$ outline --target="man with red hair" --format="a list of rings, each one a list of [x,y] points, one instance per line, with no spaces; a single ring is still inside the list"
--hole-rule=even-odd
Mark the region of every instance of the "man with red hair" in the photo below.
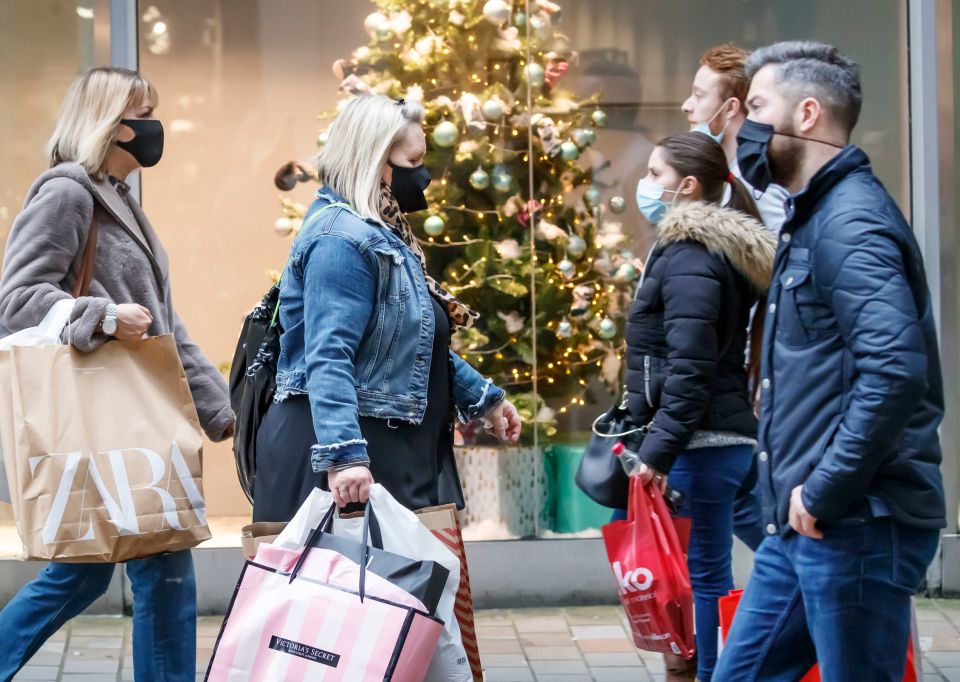
[[[695,75],[690,96],[683,103],[681,109],[686,114],[692,129],[703,132],[719,142],[723,148],[733,173],[742,180],[736,160],[737,135],[746,117],[745,102],[750,83],[745,73],[745,64],[751,52],[731,44],[725,44],[708,49],[700,59],[700,67]],[[778,233],[785,217],[784,206],[787,194],[780,186],[771,186],[762,194],[753,192],[763,223],[772,231]]]

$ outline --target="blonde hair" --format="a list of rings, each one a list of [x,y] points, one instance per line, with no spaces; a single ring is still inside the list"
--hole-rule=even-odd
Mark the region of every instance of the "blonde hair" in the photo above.
[[[101,178],[111,144],[115,141],[118,126],[124,111],[147,101],[151,107],[157,107],[158,95],[153,85],[137,72],[123,68],[102,67],[92,69],[72,83],[62,104],[56,127],[47,145],[51,167],[66,161],[80,162],[90,176]]]
[[[360,215],[380,221],[379,192],[383,165],[387,161],[391,149],[401,137],[406,126],[411,123],[421,124],[425,111],[420,103],[394,100],[382,95],[359,95],[347,102],[330,128],[327,141],[315,160],[320,180],[331,189],[346,199]]]

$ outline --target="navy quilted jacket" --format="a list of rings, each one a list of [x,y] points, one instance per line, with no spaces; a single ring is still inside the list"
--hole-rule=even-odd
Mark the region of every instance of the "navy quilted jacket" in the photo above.
[[[943,415],[943,392],[934,317],[920,250],[905,218],[872,171],[868,158],[858,147],[848,146],[816,174],[807,188],[787,201],[787,215],[775,261],[763,350],[759,461],[767,529],[772,534],[786,530],[791,489],[803,484],[803,503],[812,515],[824,523],[841,521],[868,508],[884,510],[904,526],[944,528],[945,512],[938,427]]]

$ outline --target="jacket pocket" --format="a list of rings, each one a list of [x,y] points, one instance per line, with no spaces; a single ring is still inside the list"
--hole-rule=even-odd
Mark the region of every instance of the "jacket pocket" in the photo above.
[[[776,327],[778,336],[789,346],[803,346],[811,343],[824,335],[824,331],[831,326],[826,318],[830,311],[820,301],[811,279],[811,272],[808,266],[799,266],[791,263],[779,277],[781,291],[777,305],[777,320]]]

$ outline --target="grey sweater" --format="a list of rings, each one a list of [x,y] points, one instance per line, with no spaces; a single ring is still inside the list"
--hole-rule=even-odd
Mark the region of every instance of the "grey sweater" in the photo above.
[[[13,225],[6,246],[0,289],[0,325],[12,333],[38,324],[56,301],[71,297],[89,232],[93,210],[97,211],[98,233],[94,276],[89,295],[77,299],[70,328],[70,341],[79,351],[90,352],[109,340],[98,329],[108,304],[136,303],[148,308],[154,317],[149,336],[173,333],[203,428],[212,441],[221,441],[233,421],[225,380],[190,337],[173,307],[166,252],[139,205],[129,195],[122,198],[108,182],[92,179],[78,163],[63,163],[43,173],[28,191],[23,209]]]

